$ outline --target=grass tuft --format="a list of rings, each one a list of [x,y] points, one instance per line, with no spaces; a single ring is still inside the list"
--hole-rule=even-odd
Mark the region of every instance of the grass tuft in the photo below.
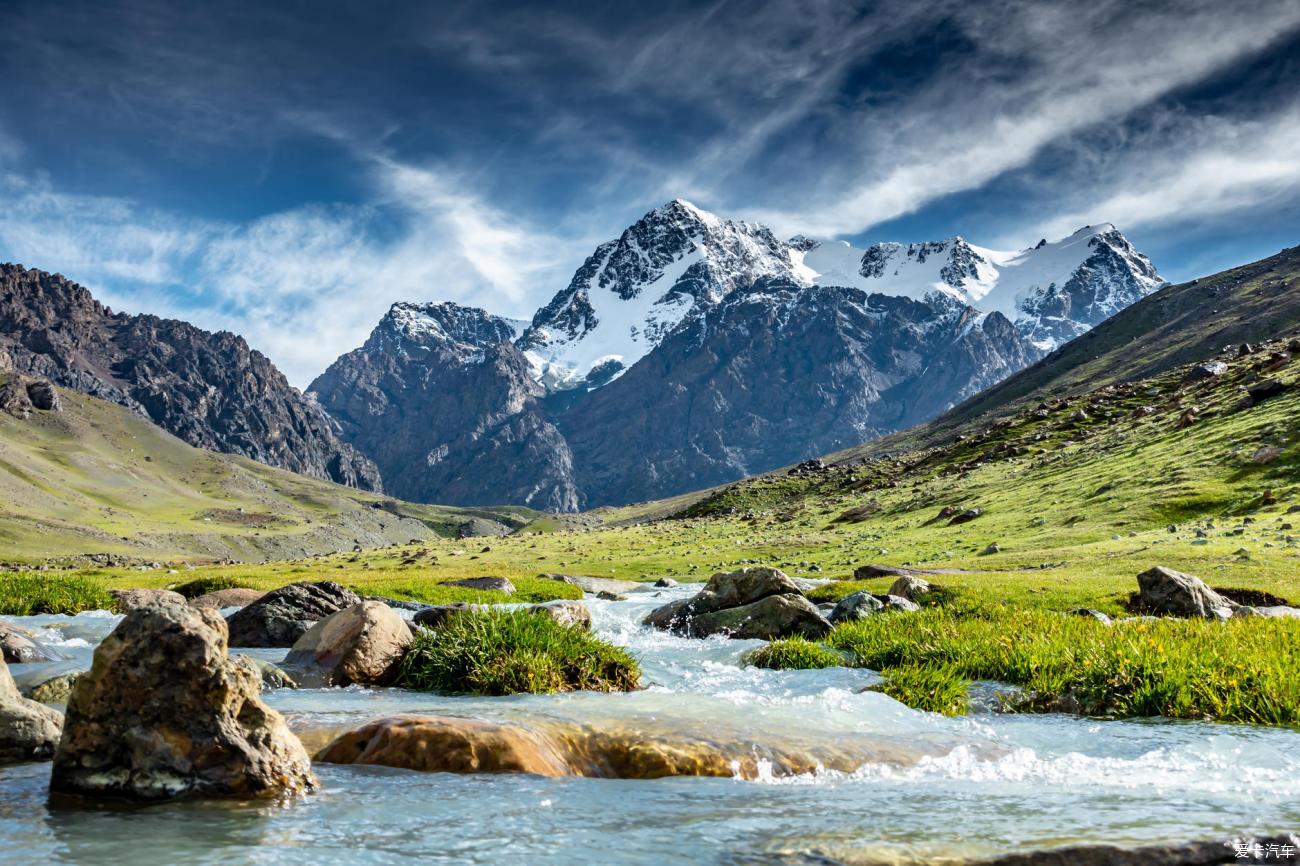
[[[818,643],[799,637],[792,637],[787,639],[775,640],[751,653],[746,660],[751,666],[775,670],[803,670],[842,666],[846,664],[844,657],[838,652]]]
[[[640,675],[638,663],[629,653],[604,641],[582,629],[560,625],[547,616],[519,610],[466,611],[449,617],[436,631],[420,630],[401,664],[396,685],[419,690],[499,696],[520,693],[542,694],[583,690],[598,691],[630,691],[636,689]]]
[[[903,679],[885,691],[912,706],[931,700],[943,705],[943,682],[956,678],[994,680],[1023,687],[1027,696],[1009,708],[1027,711],[1067,711],[1106,717],[1160,717],[1278,725],[1300,725],[1300,645],[1293,621],[1256,618],[1233,619],[1225,623],[1200,620],[1121,621],[1109,627],[1093,619],[1054,612],[992,605],[955,615],[936,609],[898,617],[873,617],[840,626],[828,639],[829,645],[855,653],[862,665]],[[933,671],[933,696],[927,681],[920,670]]]
[[[98,582],[88,577],[76,575],[52,575],[36,573],[0,574],[0,615],[23,616],[42,614],[74,614],[85,610],[114,609],[113,599]]]
[[[914,709],[939,713],[946,716],[964,716],[968,710],[967,691],[969,681],[958,669],[950,665],[924,666],[920,665],[907,665],[888,669],[884,674],[884,680],[877,690]]]

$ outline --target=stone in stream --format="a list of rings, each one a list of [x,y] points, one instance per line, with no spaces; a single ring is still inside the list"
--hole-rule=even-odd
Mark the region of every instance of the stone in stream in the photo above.
[[[233,607],[245,607],[258,601],[268,594],[266,591],[248,588],[235,587],[217,590],[201,595],[189,601],[190,605],[196,607],[208,607],[216,609],[221,609]]]
[[[603,591],[620,594],[636,590],[643,586],[640,582],[578,575],[572,575],[548,573],[538,574],[539,578],[552,580],[576,586],[584,592],[596,594]]]
[[[291,647],[316,622],[340,610],[360,603],[360,597],[333,581],[293,583],[273,591],[231,615],[227,619],[230,645],[238,647]]]
[[[510,595],[516,592],[514,584],[506,578],[491,576],[478,577],[461,579],[447,582],[441,585],[460,587],[488,591],[495,591]]]
[[[733,743],[682,736],[658,735],[638,727],[602,731],[575,724],[531,722],[528,726],[463,718],[396,716],[373,721],[356,730],[342,734],[317,753],[316,760],[324,763],[369,764],[432,772],[471,773],[523,772],[550,777],[574,776],[629,779],[653,779],[678,776],[696,776],[753,779],[766,772],[781,776],[812,772],[819,767],[851,772],[871,758],[911,762],[915,755],[881,751],[884,746],[864,745],[858,753],[840,744],[794,749],[781,747],[763,748],[742,735]]]
[[[21,695],[5,663],[0,660],[0,764],[49,759],[54,753],[60,739],[63,725],[63,716],[55,710]]]
[[[560,625],[590,630],[592,623],[590,611],[585,605],[578,601],[561,599],[533,605],[526,609],[533,614],[548,616]]]
[[[848,595],[835,604],[828,617],[829,622],[837,625],[841,623],[865,618],[884,610],[884,605],[878,598],[864,590]]]
[[[462,611],[486,611],[491,608],[486,605],[471,604],[466,602],[455,602],[450,604],[434,605],[417,612],[413,617],[413,621],[416,625],[431,629],[437,629],[449,616]]]
[[[914,602],[921,597],[931,592],[931,586],[927,581],[916,575],[902,575],[895,580],[888,590],[887,595],[899,597]]]
[[[186,603],[186,599],[178,593],[170,590],[160,589],[133,588],[131,589],[109,589],[109,593],[113,598],[118,613],[126,613],[139,607],[153,604],[164,603],[182,604]]]
[[[365,601],[319,620],[295,643],[283,662],[286,668],[303,673],[296,678],[305,685],[322,684],[334,686],[361,685],[385,685],[392,681],[398,664],[411,644],[413,636],[405,620],[386,604],[375,601]]]
[[[807,599],[794,581],[779,569],[767,567],[750,567],[731,572],[714,574],[701,592],[691,598],[672,602],[655,610],[645,618],[644,624],[694,637],[722,634],[735,638],[768,640],[793,636],[820,638],[831,630],[831,625],[812,602]]]
[[[13,664],[25,664],[60,660],[63,656],[54,650],[41,644],[34,634],[28,630],[8,623],[0,622],[0,654],[5,662]]]
[[[45,704],[66,704],[72,689],[79,674],[74,672],[55,675],[28,685],[21,690],[24,696],[32,700]]]
[[[1158,614],[1226,620],[1232,616],[1237,604],[1229,599],[1220,595],[1198,578],[1159,565],[1138,574],[1139,593],[1137,603],[1142,610]]]
[[[226,624],[215,610],[165,604],[133,609],[96,648],[91,669],[80,675],[69,699],[64,734],[56,752],[50,785],[52,793],[151,800],[189,795],[252,798],[304,791],[317,785],[305,750],[278,713],[260,702],[261,678],[256,668],[245,660],[228,657]]]
[[[653,586],[659,588],[669,588],[677,586],[678,582],[671,578],[665,577],[661,577],[654,582]]]

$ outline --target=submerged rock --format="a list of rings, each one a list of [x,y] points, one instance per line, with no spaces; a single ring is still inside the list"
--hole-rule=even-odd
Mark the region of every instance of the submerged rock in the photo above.
[[[50,790],[57,793],[159,799],[186,795],[262,797],[310,789],[316,785],[307,754],[280,715],[260,702],[261,677],[253,664],[227,656],[227,626],[215,610],[164,604],[134,609],[96,649],[92,669],[79,677],[69,701],[64,734],[56,752]]]
[[[1138,575],[1139,592],[1137,603],[1142,610],[1152,613],[1188,617],[1200,617],[1223,620],[1231,617],[1238,604],[1220,595],[1198,578],[1160,566],[1156,566]]]
[[[807,599],[794,581],[778,568],[752,567],[712,576],[702,591],[692,598],[672,602],[657,609],[644,619],[644,624],[694,637],[724,634],[734,638],[751,638],[769,640],[796,635],[809,638],[820,638],[831,630],[831,625],[812,602]]]
[[[56,675],[30,685],[23,689],[24,696],[32,700],[45,704],[63,704],[67,702],[79,674],[74,672]]]
[[[857,752],[836,746],[801,749],[778,747],[768,748],[738,739],[733,743],[712,742],[693,737],[660,736],[638,728],[599,730],[573,724],[506,724],[461,718],[397,716],[373,721],[358,729],[339,736],[315,756],[323,763],[370,764],[431,772],[474,773],[526,772],[549,777],[574,776],[629,779],[653,779],[677,776],[699,776],[755,779],[765,771],[780,776],[811,772],[820,766],[844,772],[854,770],[870,757],[884,757],[873,747],[864,747]],[[906,760],[913,756],[889,755]]]
[[[353,592],[332,581],[294,583],[273,591],[231,615],[227,620],[231,646],[244,647],[291,647],[314,623],[343,609],[360,603],[360,598]]]
[[[49,759],[54,753],[59,742],[63,726],[63,716],[55,710],[21,695],[6,664],[0,660],[0,764]]]
[[[1287,862],[1276,851],[1295,851],[1300,845],[1300,838],[1292,835],[1268,838],[1227,841],[1204,841],[1123,847],[1109,844],[1087,844],[1005,854],[988,859],[965,861],[968,866],[1147,866],[1154,863],[1163,866],[1225,866],[1244,863]]]
[[[572,575],[548,573],[539,574],[539,578],[553,580],[575,586],[587,593],[594,593],[607,592],[619,594],[641,589],[643,585],[639,582],[581,575]]]
[[[413,636],[405,621],[389,606],[381,602],[364,601],[317,622],[295,643],[284,662],[287,667],[300,669],[305,673],[300,679],[307,685],[319,680],[328,685],[343,686],[354,684],[388,684],[396,674],[396,667],[411,644]]]

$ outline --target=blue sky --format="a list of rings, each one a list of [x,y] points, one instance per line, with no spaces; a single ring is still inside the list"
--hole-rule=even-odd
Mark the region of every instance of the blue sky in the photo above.
[[[722,215],[764,221],[778,231],[869,242],[962,236],[986,246],[1015,248],[1095,222],[1114,221],[1169,279],[1191,278],[1300,244],[1300,0],[1031,2],[569,3],[224,2],[0,0],[0,258],[68,274],[117,308],[176,316],[242,333],[302,387],[340,353],[358,345],[393,300],[457,300],[524,317],[561,288],[591,249],[661,202],[679,195]]]

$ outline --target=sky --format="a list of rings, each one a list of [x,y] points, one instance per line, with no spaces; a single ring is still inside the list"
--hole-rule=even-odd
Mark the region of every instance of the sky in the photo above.
[[[0,259],[63,273],[117,309],[176,317],[242,334],[303,388],[338,355],[358,346],[393,301],[454,300],[525,319],[563,287],[591,250],[661,203],[679,196],[723,216],[764,222],[782,235],[912,242],[960,235],[985,247],[1016,249],[1099,222],[1113,222],[1174,282],[1204,275],[1300,244],[1300,0],[1144,2],[1055,0],[823,2],[457,3],[129,0],[0,0]]]

